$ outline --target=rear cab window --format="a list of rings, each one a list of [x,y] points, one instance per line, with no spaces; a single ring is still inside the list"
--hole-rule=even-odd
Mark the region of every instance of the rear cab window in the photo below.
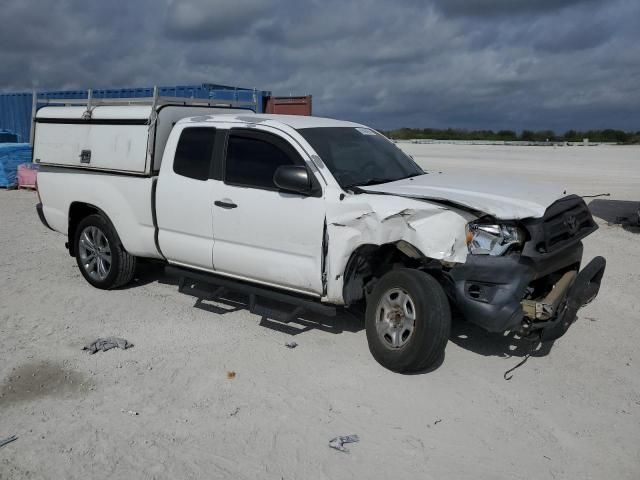
[[[205,181],[209,178],[211,169],[215,143],[216,129],[209,127],[190,127],[184,129],[181,134],[176,150],[173,166],[173,169],[176,174],[193,179]]]

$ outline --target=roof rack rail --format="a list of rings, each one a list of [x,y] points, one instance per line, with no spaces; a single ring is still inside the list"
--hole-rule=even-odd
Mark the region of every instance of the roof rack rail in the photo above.
[[[255,112],[259,109],[255,94],[254,101],[225,100],[205,98],[159,96],[159,89],[156,85],[153,89],[153,95],[146,97],[114,98],[94,98],[92,89],[87,90],[87,98],[38,98],[36,90],[32,90],[32,107],[30,141],[33,147],[35,119],[37,111],[39,107],[48,105],[69,106],[83,106],[87,108],[83,118],[91,118],[93,108],[97,106],[140,105],[151,105],[154,113],[158,106],[166,105],[177,106],[197,106],[235,108],[249,108]]]
[[[136,105],[164,105],[168,104],[189,106],[192,105],[235,107],[240,107],[244,106],[255,107],[255,102],[243,101],[223,101],[212,99],[191,98],[177,97],[139,97],[135,98],[112,98],[98,99],[94,98],[82,99],[37,99],[37,105],[44,105],[86,106],[90,108],[97,106]]]
[[[155,85],[152,96],[144,97],[116,98],[95,98],[92,89],[87,89],[87,98],[55,98],[51,99],[45,98],[40,99],[34,90],[33,102],[35,107],[42,105],[62,105],[69,106],[73,105],[84,106],[89,110],[96,106],[135,105],[151,105],[155,106],[171,104],[176,105],[191,106],[191,105],[235,107],[249,106],[256,110],[257,105],[256,101],[241,101],[235,100],[223,101],[207,98],[159,96],[159,88]]]

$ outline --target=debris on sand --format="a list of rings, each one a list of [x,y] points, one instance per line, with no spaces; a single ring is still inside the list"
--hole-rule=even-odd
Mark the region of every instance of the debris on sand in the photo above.
[[[285,345],[287,348],[292,349],[296,348],[299,345],[294,341],[290,342],[287,342]]]
[[[114,337],[110,337],[106,338],[100,338],[82,348],[84,350],[88,350],[90,354],[94,354],[98,351],[102,351],[105,352],[114,348],[119,348],[125,350],[134,346],[134,345],[129,342],[125,339]]]
[[[240,407],[236,407],[233,411],[229,413],[229,416],[233,417],[237,415],[240,411]]]
[[[352,435],[336,437],[330,440],[329,445],[330,447],[340,451],[348,453],[350,451],[344,447],[344,444],[355,443],[359,442],[359,435]]]
[[[227,379],[235,379],[236,377],[236,372],[234,371],[228,371],[227,374]]]
[[[138,416],[139,414],[138,412],[130,410],[127,410],[121,409],[121,412],[133,416]]]
[[[15,435],[13,435],[11,436],[0,440],[0,448],[4,447],[4,446],[17,440],[19,438]]]
[[[434,425],[438,425],[437,424],[442,422],[442,419],[437,419],[434,423]]]

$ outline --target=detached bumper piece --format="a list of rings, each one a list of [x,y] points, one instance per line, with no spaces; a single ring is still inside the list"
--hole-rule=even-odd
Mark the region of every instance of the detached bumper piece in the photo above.
[[[555,318],[541,324],[532,324],[541,329],[540,340],[545,341],[555,340],[565,334],[568,329],[575,320],[578,310],[583,306],[591,302],[597,296],[606,265],[606,260],[602,257],[596,257],[577,275],[574,282],[568,289],[568,291]]]
[[[565,273],[553,287],[551,291],[543,298],[538,300],[532,300],[526,299],[521,302],[525,318],[536,321],[539,320],[545,321],[554,318],[574,281],[577,275],[576,271],[571,270]]]

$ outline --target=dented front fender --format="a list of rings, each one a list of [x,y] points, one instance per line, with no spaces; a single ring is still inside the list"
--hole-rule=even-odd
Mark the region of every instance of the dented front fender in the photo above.
[[[346,196],[343,200],[328,204],[327,213],[327,238],[328,242],[326,268],[327,287],[325,301],[340,304],[344,303],[343,295],[344,273],[348,261],[354,251],[362,245],[383,245],[403,241],[413,246],[425,257],[451,263],[462,263],[466,261],[467,251],[465,227],[467,223],[478,218],[470,213],[421,200],[386,195],[366,194]]]

